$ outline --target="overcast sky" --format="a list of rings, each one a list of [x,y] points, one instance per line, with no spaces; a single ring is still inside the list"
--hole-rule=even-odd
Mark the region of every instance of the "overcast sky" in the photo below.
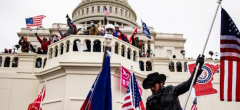
[[[154,27],[155,32],[170,33],[182,33],[187,40],[185,44],[186,57],[195,57],[202,52],[203,46],[207,36],[217,5],[216,0],[128,0],[130,4],[135,11],[138,18],[137,22],[140,24],[140,18],[149,26]],[[43,26],[46,28],[50,28],[53,23],[67,23],[65,18],[66,14],[72,14],[73,9],[82,1],[80,0],[0,0],[0,15],[1,13],[0,22],[0,52],[5,48],[12,48],[18,41],[17,32],[20,32],[20,29],[26,27],[25,18],[40,15],[44,15],[48,16],[43,20]],[[208,58],[209,56],[208,52],[211,50],[219,53],[220,43],[219,44],[220,36],[220,21],[221,17],[220,14],[221,10],[219,10],[205,53]],[[230,15],[234,21],[237,26],[240,27],[240,0],[223,0],[222,6]]]

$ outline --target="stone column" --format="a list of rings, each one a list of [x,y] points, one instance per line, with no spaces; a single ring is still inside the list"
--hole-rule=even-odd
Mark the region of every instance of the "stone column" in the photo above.
[[[154,54],[155,54],[154,41],[151,41],[150,47],[153,53]]]
[[[58,56],[62,55],[61,54],[61,48],[62,47],[58,48]]]
[[[163,46],[161,44],[159,47],[160,53],[159,57],[163,57]]]
[[[134,58],[133,54],[134,55],[131,51],[130,56],[130,60],[133,60],[133,56]],[[135,57],[135,59],[136,59],[136,58]]]
[[[184,62],[180,62],[182,63],[182,73],[184,73]]]
[[[11,58],[9,66],[11,69],[12,65],[13,59]]]
[[[121,57],[122,53],[121,55],[122,51],[122,48],[120,46],[118,49],[118,55],[120,55]]]
[[[53,50],[52,53],[52,58],[55,58],[55,52],[57,51]]]
[[[114,23],[115,27],[117,23],[115,21]],[[115,13],[115,12],[114,11],[114,13]]]
[[[135,62],[139,62],[139,56],[137,52],[136,56],[135,60],[137,61]]]
[[[178,63],[174,61],[174,72],[177,72],[177,66],[176,63]]]
[[[144,53],[146,54],[148,46],[147,43],[147,41],[144,41],[144,46],[145,52]]]
[[[2,57],[1,68],[5,67],[4,66],[4,63],[5,61]]]
[[[127,58],[127,50],[124,50],[125,53],[124,54],[125,56],[123,57]]]
[[[63,54],[65,54],[67,49],[67,46],[64,46],[63,49]]]
[[[73,52],[73,43],[70,43],[69,46],[69,52]]]
[[[84,52],[83,51],[84,42],[81,42],[80,45],[81,45],[80,50],[80,52]]]
[[[93,45],[95,44],[91,43],[91,52],[93,52]]]
[[[143,61],[144,65],[144,71],[146,71],[146,62]]]

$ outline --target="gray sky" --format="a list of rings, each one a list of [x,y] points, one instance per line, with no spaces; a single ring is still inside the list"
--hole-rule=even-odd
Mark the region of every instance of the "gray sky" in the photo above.
[[[217,6],[216,0],[128,0],[130,4],[137,14],[138,19],[137,22],[141,25],[140,18],[149,26],[153,26],[156,32],[171,33],[182,33],[187,40],[185,44],[186,57],[192,57],[196,58],[197,55],[201,53],[205,41]],[[12,48],[18,41],[17,32],[20,32],[20,29],[26,27],[25,18],[40,15],[44,15],[48,16],[43,20],[43,26],[46,28],[50,28],[53,23],[67,23],[65,18],[66,14],[72,14],[73,9],[82,1],[80,0],[0,0],[0,12],[1,16],[0,25],[0,52],[5,48]],[[208,52],[211,50],[219,53],[220,43],[220,20],[221,18],[219,10],[208,45],[205,54],[208,58],[209,56]],[[240,10],[239,6],[240,4],[240,0],[223,0],[222,6],[230,15],[234,21],[237,26],[240,27]]]

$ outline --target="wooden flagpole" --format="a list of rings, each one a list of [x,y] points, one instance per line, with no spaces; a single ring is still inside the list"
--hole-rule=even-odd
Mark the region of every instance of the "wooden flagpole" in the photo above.
[[[204,46],[201,56],[204,54],[208,41],[213,27],[217,14],[218,11],[221,4],[222,0],[218,0],[218,2],[216,3],[218,3],[217,7],[213,20],[212,24],[211,24],[209,32]],[[200,64],[198,62],[196,69],[196,70],[194,74],[193,80],[192,80],[190,88],[185,102],[183,110],[186,110],[186,108],[189,98],[190,95],[193,87],[193,84],[196,78],[197,74]]]

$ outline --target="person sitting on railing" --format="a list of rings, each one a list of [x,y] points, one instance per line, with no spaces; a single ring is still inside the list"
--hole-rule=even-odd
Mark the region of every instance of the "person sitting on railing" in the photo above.
[[[66,17],[67,19],[67,23],[69,27],[69,28],[66,33],[63,34],[58,28],[58,30],[61,36],[61,40],[62,39],[71,35],[76,35],[77,33],[77,29],[76,25],[71,22],[73,21],[69,18],[68,14]]]
[[[52,38],[51,40],[52,37],[53,39],[53,35],[50,36],[49,41],[48,42],[46,37],[43,38],[43,40],[39,37],[37,33],[35,33],[36,36],[41,45],[42,51],[43,49],[43,54],[47,54],[48,50],[48,47],[51,43]]]
[[[37,52],[35,53],[39,54],[43,54],[41,47],[38,47]]]
[[[91,27],[89,31],[89,35],[98,35],[98,26],[95,26],[94,21],[92,19],[90,24],[91,26]]]
[[[29,48],[30,44],[27,40],[27,37],[23,37],[23,35],[19,41],[19,45],[21,45],[21,51],[23,52],[27,52],[28,53],[29,52]]]

